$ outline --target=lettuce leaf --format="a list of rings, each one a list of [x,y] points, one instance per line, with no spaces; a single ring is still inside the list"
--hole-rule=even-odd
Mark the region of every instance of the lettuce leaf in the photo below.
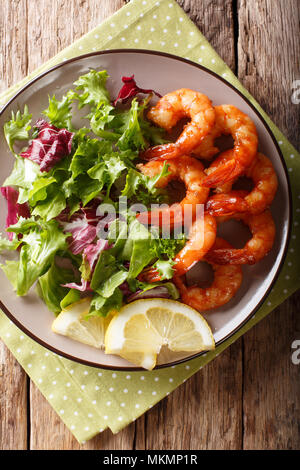
[[[106,83],[108,76],[107,72],[105,70],[101,71],[91,70],[90,72],[84,75],[80,76],[78,80],[74,82],[75,87],[76,85],[76,90],[83,92],[79,93],[71,91],[67,94],[69,98],[78,100],[79,104],[79,109],[86,105],[90,105],[92,107],[96,107],[100,104],[104,103],[106,104],[110,104],[110,96],[108,91],[106,87]]]
[[[111,150],[111,144],[104,141],[100,141],[95,139],[88,138],[80,142],[73,156],[70,166],[70,170],[74,179],[80,174],[85,173],[96,163],[100,154],[104,154]]]
[[[118,311],[121,308],[123,299],[123,294],[121,290],[117,287],[112,295],[108,299],[100,295],[95,295],[91,302],[90,311],[88,315],[91,316],[96,315],[106,317],[111,311],[116,310]]]
[[[74,273],[72,270],[57,266],[55,259],[47,272],[43,275],[39,277],[37,286],[37,290],[41,298],[43,299],[50,311],[54,312],[56,314],[60,313],[61,309],[61,303],[63,299],[68,295],[69,289],[61,286],[65,284],[74,280]]]
[[[141,272],[144,268],[146,266],[152,261],[154,257],[153,246],[150,240],[134,240],[133,245],[132,254],[130,260],[130,267],[128,277],[132,279],[136,278]]]
[[[85,206],[91,201],[98,196],[101,190],[99,186],[99,181],[91,179],[88,175],[84,174],[80,174],[76,179],[71,178],[63,184],[63,190],[65,195],[69,197],[73,195],[77,196],[82,202],[83,206]]]
[[[139,201],[144,204],[148,205],[152,202],[161,202],[165,197],[165,192],[161,188],[157,188],[156,185],[159,180],[169,174],[168,170],[168,166],[166,162],[165,162],[161,171],[157,176],[151,177],[131,168],[129,170],[126,177],[126,182],[121,194],[129,199],[136,195]]]
[[[89,114],[88,117],[90,120],[90,125],[92,130],[94,134],[104,139],[107,139],[111,141],[117,141],[121,135],[113,131],[105,130],[110,128],[110,124],[114,119],[115,115],[114,114],[114,107],[108,104],[101,103],[101,105],[97,107],[94,111]]]
[[[0,233],[0,254],[4,251],[13,251],[17,249],[18,247],[22,242],[22,240],[19,240],[15,237],[10,239],[6,238],[3,238]]]
[[[118,119],[121,125],[118,130],[121,134],[120,138],[117,142],[117,146],[122,150],[128,150],[126,149],[137,150],[144,149],[146,146],[146,142],[141,128],[139,119],[141,110],[138,101],[135,99],[133,99],[130,109],[119,114]]]
[[[38,223],[34,217],[26,218],[25,218],[21,216],[18,220],[14,225],[10,225],[7,229],[8,232],[11,232],[17,234],[24,234],[29,232],[30,230],[39,228],[39,227]]]
[[[21,158],[23,157],[16,156],[16,161],[15,159],[14,167],[10,175],[7,177],[2,186],[4,187],[9,186],[18,186],[19,188],[30,189],[32,185],[36,178],[38,178],[41,174],[40,170],[38,165],[30,160]]]
[[[31,128],[31,122],[32,114],[29,114],[27,105],[24,106],[23,115],[19,109],[15,115],[13,111],[11,120],[4,124],[4,134],[10,150],[14,153],[14,144],[16,140],[20,140],[20,141],[29,139],[29,132]]]
[[[69,130],[74,130],[71,123],[72,115],[71,111],[72,101],[68,96],[64,95],[61,100],[57,100],[54,94],[51,99],[49,95],[49,104],[47,109],[42,112],[50,121],[53,125],[59,128],[65,128]]]
[[[66,197],[70,197],[73,194],[79,197],[82,201],[84,206],[98,195],[102,191],[105,186],[106,190],[106,197],[108,197],[111,188],[113,184],[119,177],[123,170],[127,170],[127,165],[118,153],[112,151],[111,143],[106,141],[100,141],[96,139],[87,139],[81,142],[75,152],[70,165],[70,170],[73,174],[61,184]]]
[[[11,260],[6,260],[5,264],[0,264],[0,267],[3,271],[15,290],[17,290],[17,281],[19,265],[19,261]]]
[[[47,197],[47,190],[48,186],[54,183],[56,183],[56,179],[52,176],[45,176],[47,177],[42,177],[38,178],[34,181],[30,190],[28,193],[28,198],[31,206],[34,206],[38,201],[42,201],[46,199]]]
[[[167,259],[169,260],[159,260],[155,263],[154,267],[157,269],[161,276],[161,280],[165,280],[172,279],[172,278],[174,274],[173,265],[174,267],[174,261],[171,259]]]
[[[17,281],[17,294],[21,296],[25,295],[37,279],[48,271],[54,259],[56,252],[67,249],[66,237],[67,239],[67,234],[65,234],[59,229],[57,221],[53,220],[47,222],[36,222],[35,227],[23,235],[19,263]]]
[[[128,272],[124,270],[122,270],[117,272],[112,275],[101,284],[96,290],[96,292],[100,295],[105,298],[107,298],[111,297],[114,293],[115,289],[121,285],[127,278],[128,274]]]
[[[66,208],[66,199],[64,193],[60,189],[59,185],[55,184],[50,185],[47,189],[46,193],[46,197],[38,202],[34,207],[32,214],[36,216],[40,216],[44,220],[47,222],[56,217]]]
[[[113,256],[110,249],[101,252],[99,257],[92,277],[91,284],[91,288],[96,291],[100,284],[109,278],[113,274],[118,270],[115,256]]]
[[[61,300],[60,304],[60,308],[61,310],[66,308],[67,306],[72,304],[73,303],[74,303],[80,299],[80,291],[71,288],[64,298]]]

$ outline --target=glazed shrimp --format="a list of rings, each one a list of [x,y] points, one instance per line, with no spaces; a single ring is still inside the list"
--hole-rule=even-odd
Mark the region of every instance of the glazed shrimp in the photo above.
[[[238,265],[219,265],[210,262],[211,265],[214,272],[214,279],[212,285],[207,288],[202,288],[195,286],[187,287],[181,277],[174,278],[174,282],[180,293],[181,299],[184,303],[201,312],[219,307],[227,303],[233,298],[240,286],[242,281],[242,268]],[[232,249],[231,245],[223,239],[217,238],[214,245],[215,249]]]
[[[179,252],[174,259],[174,264],[173,268],[174,272],[174,276],[181,276],[194,266],[197,262],[201,260],[214,244],[216,237],[216,230],[217,228],[215,218],[205,213],[204,216],[197,219],[193,224],[190,230],[189,239],[183,248]],[[139,275],[138,279],[144,282],[156,282],[161,280],[161,277],[157,269],[151,267],[151,268],[146,269]]]
[[[231,105],[215,106],[216,124],[211,135],[204,139],[197,148],[192,151],[200,157],[202,153],[207,156],[210,150],[210,156],[214,155],[219,150],[213,144],[214,139],[222,134],[227,135],[232,135],[234,142],[234,148],[230,151],[226,153],[226,162],[216,168],[215,164],[207,170],[207,176],[203,184],[208,187],[214,187],[233,179],[243,173],[251,164],[257,153],[258,140],[256,128],[254,124],[250,118],[236,107]],[[222,160],[223,154],[221,154],[218,161]]]
[[[249,214],[233,216],[235,219],[243,221],[249,228],[252,234],[252,237],[242,249],[229,248],[221,249],[213,247],[207,255],[207,261],[222,265],[227,264],[233,264],[237,265],[244,264],[255,264],[267,255],[271,249],[273,245],[275,237],[275,225],[270,211],[266,209],[263,213],[254,215]]]
[[[205,176],[203,164],[200,161],[191,157],[184,155],[180,159],[172,160],[168,160],[168,175],[159,179],[156,186],[161,188],[166,187],[169,182],[174,179],[179,179],[185,184],[186,190],[186,195],[182,201],[178,204],[173,204],[167,207],[139,214],[138,218],[141,223],[148,223],[160,226],[164,224],[170,224],[171,227],[183,223],[185,210],[194,220],[197,212],[197,204],[204,204],[208,198],[209,192],[209,188],[204,188],[201,184]],[[142,173],[148,176],[153,177],[161,172],[164,164],[163,160],[153,160],[144,165],[137,165]]]
[[[245,171],[245,176],[252,179],[254,183],[254,187],[252,191],[246,194],[242,191],[231,191],[227,194],[218,194],[213,196],[207,201],[206,208],[211,215],[230,215],[236,213],[243,213],[248,212],[251,214],[257,214],[262,212],[270,205],[274,198],[278,187],[278,180],[273,166],[270,160],[265,155],[258,153],[256,158],[250,167]]]
[[[182,88],[167,94],[161,98],[155,106],[150,109],[147,115],[148,119],[169,132],[182,118],[187,117],[192,120],[185,126],[183,131],[175,143],[173,143],[151,147],[141,154],[141,158],[145,160],[149,160],[153,158],[173,158],[190,153],[213,128],[215,121],[215,112],[210,100],[206,95],[186,88]]]
[[[231,178],[233,166],[234,166],[234,162],[232,159],[232,149],[223,152],[212,162],[208,169],[205,170],[206,174],[208,175],[221,168],[223,173],[223,178],[225,177],[226,181],[225,183],[221,183],[214,188],[214,192],[218,194],[221,193],[226,193],[230,192],[235,181],[237,180],[238,176],[235,175]]]

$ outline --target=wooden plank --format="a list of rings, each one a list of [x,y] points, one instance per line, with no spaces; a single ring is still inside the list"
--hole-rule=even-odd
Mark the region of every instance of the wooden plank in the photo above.
[[[37,8],[37,3],[34,1],[27,0],[28,4],[28,32],[28,68],[30,72],[55,55],[59,51],[68,46],[75,40],[80,38],[84,34],[91,30],[116,11],[126,3],[122,0],[90,0],[86,1],[68,0],[67,2],[63,0],[43,0],[42,4],[42,8]]]
[[[194,376],[144,416],[137,421],[136,442],[137,449],[240,449],[242,442],[242,357],[241,342],[240,340],[219,357]],[[231,68],[235,71],[234,28],[233,19],[232,2],[220,0],[212,2],[208,0],[203,1],[179,0],[178,2]]]
[[[22,78],[27,75],[27,24],[24,20],[27,16],[27,0],[2,0],[1,3],[0,28],[0,48],[1,52],[0,57],[0,93],[8,87]]]
[[[233,9],[232,0],[204,0],[200,1],[194,0],[177,0],[177,3],[183,8],[190,18],[196,25],[230,68],[235,72],[235,53],[234,32]]]
[[[300,144],[299,128],[300,106],[292,103],[292,84],[294,80],[299,79],[300,59],[299,25],[300,9],[298,0],[262,0],[239,0],[239,6],[238,75],[245,86],[255,97],[264,109],[294,145],[299,148]]]
[[[299,427],[300,415],[300,403],[299,392],[300,388],[299,371],[299,365],[294,365],[291,360],[292,349],[291,345],[294,340],[299,338],[300,325],[296,325],[300,304],[300,295],[295,295],[281,306],[252,330],[245,335],[244,362],[244,401],[243,405],[244,419],[244,428],[243,445],[244,449],[299,449],[300,445]]]
[[[10,450],[11,449],[21,450],[27,448],[27,382],[26,375],[12,355],[0,339],[0,449]],[[24,15],[26,18],[26,0],[15,1],[3,0],[1,4],[0,27],[0,92],[4,91],[6,88],[27,74],[27,37],[26,24],[24,24]],[[9,27],[13,25],[16,27]]]
[[[0,348],[0,450],[22,450],[27,449],[27,377],[23,370],[1,341]]]
[[[141,427],[141,420],[137,421],[136,444],[137,449],[176,449],[180,450],[191,449],[240,449],[242,444],[242,356],[241,341],[239,340],[212,362],[206,366],[148,412],[145,421],[145,432]]]
[[[300,442],[298,427],[300,417],[299,376],[299,367],[291,363],[291,345],[294,339],[299,339],[299,327],[296,323],[300,304],[300,294],[296,294],[278,308],[268,317],[244,336],[244,449],[274,449],[299,448]],[[239,77],[276,123],[293,143],[299,146],[299,117],[300,107],[291,103],[292,82],[299,77],[299,59],[300,55],[299,32],[299,2],[295,0],[280,1],[239,0],[239,28],[238,65]]]

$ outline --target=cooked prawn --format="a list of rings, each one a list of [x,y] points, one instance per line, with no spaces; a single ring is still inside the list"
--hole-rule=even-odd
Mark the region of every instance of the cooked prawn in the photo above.
[[[149,110],[147,117],[157,125],[169,131],[176,125],[178,121],[185,117],[192,119],[184,128],[178,139],[173,143],[151,147],[141,154],[141,158],[147,160],[154,158],[173,158],[190,153],[213,128],[215,121],[215,112],[211,102],[207,96],[199,92],[191,90],[186,88],[182,88],[167,94],[160,99],[156,105]]]
[[[209,188],[204,188],[201,183],[205,176],[203,164],[200,161],[191,157],[184,155],[180,159],[172,160],[168,160],[168,175],[159,179],[156,185],[158,187],[166,187],[169,182],[174,179],[179,179],[185,184],[186,190],[186,194],[183,200],[178,204],[173,204],[167,207],[161,208],[148,212],[144,212],[138,215],[138,218],[141,223],[147,223],[160,226],[169,223],[171,227],[183,223],[185,210],[194,221],[197,213],[197,205],[206,203],[209,193]],[[148,176],[153,177],[161,172],[164,164],[163,160],[153,160],[144,165],[137,165],[142,173]]]
[[[222,105],[215,107],[216,123],[211,135],[207,137],[207,141],[203,140],[197,148],[193,150],[193,153],[201,157],[201,153],[207,157],[210,151],[210,156],[214,155],[219,150],[213,144],[214,139],[222,134],[227,135],[232,135],[234,142],[234,148],[226,153],[226,162],[216,168],[215,164],[207,170],[207,176],[203,184],[208,187],[214,187],[229,181],[243,173],[250,165],[255,157],[257,152],[258,140],[256,128],[252,120],[245,114],[233,105]],[[221,154],[218,161],[222,160],[223,155]]]
[[[250,167],[246,170],[245,175],[253,180],[254,184],[254,188],[250,193],[246,193],[239,191],[231,191],[226,194],[218,194],[213,196],[207,201],[206,208],[211,215],[231,215],[235,213],[243,213],[248,212],[251,214],[257,214],[262,212],[270,205],[274,198],[278,187],[278,180],[273,166],[271,162],[266,156],[261,153],[258,153],[256,158]]]
[[[206,253],[210,250],[214,243],[216,238],[216,230],[217,228],[215,218],[205,213],[204,216],[196,219],[190,230],[189,239],[183,248],[179,252],[174,259],[174,263],[173,268],[174,272],[174,276],[180,276],[186,273],[194,265],[205,256]],[[151,267],[145,270],[137,277],[144,282],[156,282],[161,280],[161,277],[157,269]]]
[[[246,213],[248,210],[248,205],[246,201],[246,198],[249,193],[243,190],[232,190],[227,193],[222,193],[211,196],[207,201],[205,206],[205,210],[210,214],[216,217],[225,216],[231,216],[236,215],[239,213]]]
[[[209,262],[213,262],[217,264],[255,264],[267,255],[271,249],[273,245],[275,237],[275,225],[270,210],[267,210],[259,214],[252,214],[236,215],[231,218],[243,221],[249,228],[252,234],[252,238],[248,241],[244,247],[240,249],[230,248],[212,248],[206,257]]]
[[[232,174],[232,170],[235,164],[232,158],[232,150],[230,149],[225,151],[224,151],[217,157],[215,159],[205,171],[207,175],[208,175],[221,168],[223,173],[223,179],[225,176],[226,182],[215,186],[214,191],[216,194],[223,193],[227,193],[231,190],[234,183],[237,180],[238,176],[234,175],[230,180],[226,177],[230,178]]]
[[[212,285],[207,288],[201,288],[197,286],[187,287],[182,278],[178,277],[173,279],[175,284],[178,288],[183,302],[199,311],[205,311],[219,307],[227,303],[233,298],[240,286],[242,281],[242,268],[238,265],[219,265],[210,262],[211,265],[214,272],[214,279]],[[214,245],[214,249],[232,249],[231,245],[223,239],[217,238]]]

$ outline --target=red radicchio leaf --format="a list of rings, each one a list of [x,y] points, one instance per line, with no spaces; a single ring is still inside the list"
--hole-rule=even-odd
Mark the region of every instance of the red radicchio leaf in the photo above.
[[[167,288],[163,286],[158,286],[154,288],[144,292],[140,290],[134,293],[127,297],[127,302],[131,302],[138,299],[157,298],[170,298],[170,296],[169,292]]]
[[[62,227],[64,232],[70,232],[71,236],[68,238],[69,248],[72,253],[76,255],[82,252],[93,243],[97,235],[97,225],[104,216],[97,216],[96,213],[100,200],[95,198],[89,206],[82,208],[71,216],[71,217],[68,221],[68,211],[63,211],[57,218]]]
[[[27,158],[38,164],[39,164],[41,172],[47,172],[59,161],[64,157],[70,154],[71,150],[74,133],[72,133],[65,129],[60,129],[50,124],[44,120],[41,119],[37,121],[35,127],[39,130],[37,138],[33,139],[28,149],[20,154],[23,158]]]
[[[88,220],[85,215],[74,214],[70,221],[66,223],[62,223],[64,233],[69,232],[72,234],[68,239],[69,248],[72,253],[76,255],[82,252],[89,244],[93,242],[96,237],[96,227],[89,224]]]
[[[119,288],[126,297],[132,295],[132,293],[129,288],[128,282],[126,281],[124,281],[119,287]]]
[[[92,273],[95,266],[95,265],[100,253],[104,250],[106,250],[109,246],[109,244],[107,240],[105,240],[99,239],[96,244],[90,244],[86,246],[83,252],[83,256],[87,261],[89,264]]]
[[[90,285],[89,281],[88,281],[81,279],[81,284],[71,283],[65,284],[61,286],[63,287],[70,288],[78,290],[82,292],[88,291],[92,291],[91,287],[90,289]]]
[[[99,238],[103,237],[103,235],[105,236],[110,225],[116,218],[115,214],[109,214],[105,216],[102,219],[98,220],[97,227],[97,234]]]
[[[161,95],[155,91],[151,89],[143,89],[137,86],[137,85],[134,79],[134,75],[130,76],[132,77],[127,77],[123,76],[122,81],[124,84],[120,90],[118,95],[113,104],[115,107],[119,100],[123,103],[126,103],[128,99],[133,97],[140,93],[147,94],[153,93],[157,95],[157,96],[161,98]]]
[[[29,207],[27,203],[19,204],[17,203],[19,192],[15,189],[9,186],[0,188],[2,194],[5,198],[7,202],[7,206],[8,210],[6,221],[6,228],[13,224],[17,223],[19,217],[21,216],[25,218],[30,218],[30,212]],[[8,232],[8,236],[9,240],[12,240],[14,235],[13,232]]]
[[[85,247],[83,252],[83,256],[88,262],[90,266],[91,272],[92,273],[94,269],[97,260],[101,252],[109,247],[109,244],[107,240],[103,240],[99,239],[96,244],[90,244]],[[84,292],[85,291],[93,291],[90,287],[90,282],[81,278],[81,284],[71,283],[65,284],[61,286],[71,288]]]

